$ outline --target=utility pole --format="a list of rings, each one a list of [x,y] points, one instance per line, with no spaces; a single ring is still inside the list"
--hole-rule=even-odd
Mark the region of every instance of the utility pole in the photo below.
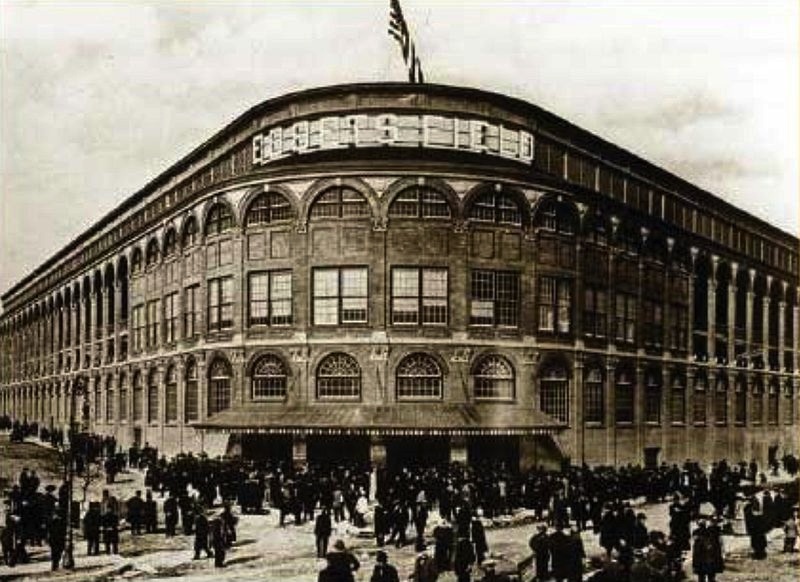
[[[74,550],[72,520],[73,490],[77,436],[76,423],[76,398],[85,394],[86,385],[86,381],[83,376],[79,376],[74,379],[70,393],[70,404],[69,425],[67,439],[69,447],[67,454],[68,475],[67,476],[68,498],[66,510],[66,519],[67,537],[63,561],[63,565],[65,569],[73,569],[75,565],[74,558]]]

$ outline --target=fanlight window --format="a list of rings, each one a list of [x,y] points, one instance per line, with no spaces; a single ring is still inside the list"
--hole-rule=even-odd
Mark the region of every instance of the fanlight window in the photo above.
[[[255,399],[285,399],[287,392],[287,371],[282,359],[277,356],[272,354],[261,356],[254,365],[252,371],[252,397]]]
[[[310,216],[313,219],[324,218],[354,218],[368,216],[370,212],[368,203],[361,193],[352,188],[346,187],[334,187],[324,191],[317,197],[312,206]]]
[[[233,218],[229,207],[225,203],[217,202],[211,208],[206,219],[205,232],[205,236],[220,234],[230,229],[233,224]]]
[[[335,353],[326,356],[318,366],[316,382],[317,390],[317,397],[321,399],[350,399],[359,398],[361,394],[361,371],[357,362],[352,356],[342,353]]]
[[[276,192],[267,192],[258,195],[249,206],[245,220],[246,226],[261,225],[291,219],[293,215],[292,207],[286,198],[282,195]]]
[[[483,358],[475,365],[473,372],[474,394],[475,398],[502,399],[514,398],[514,369],[506,359],[497,355],[491,355]]]
[[[389,212],[390,217],[397,218],[451,218],[451,211],[448,202],[444,195],[433,188],[422,186],[415,186],[403,189],[393,200]]]
[[[519,226],[522,222],[522,215],[518,203],[510,194],[491,190],[487,190],[477,196],[470,209],[469,214],[469,218],[474,220]]]
[[[209,397],[208,408],[209,414],[214,414],[230,408],[231,402],[231,370],[227,361],[222,359],[217,359],[212,364],[209,370]]]
[[[442,397],[442,371],[435,359],[428,354],[416,353],[405,357],[398,366],[396,374],[398,399],[417,399],[426,398],[437,399]]]

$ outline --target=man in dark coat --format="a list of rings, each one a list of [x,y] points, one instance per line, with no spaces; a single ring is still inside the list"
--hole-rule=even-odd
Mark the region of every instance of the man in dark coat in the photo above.
[[[374,567],[373,572],[370,578],[370,582],[399,582],[398,572],[394,566],[388,563],[388,557],[385,551],[379,550],[376,554],[376,563]]]
[[[454,534],[453,529],[448,522],[443,519],[434,527],[433,534],[435,542],[434,551],[434,561],[439,572],[449,571],[452,567],[452,550],[454,539]]]
[[[332,532],[332,527],[331,516],[327,507],[316,517],[314,531],[316,542],[316,551],[318,559],[326,556],[328,548],[329,539]]]
[[[197,509],[194,521],[194,560],[200,559],[200,554],[203,550],[208,558],[213,556],[209,548],[208,542],[209,532],[209,523],[202,508]]]
[[[378,499],[378,501],[373,510],[373,517],[374,533],[376,540],[377,547],[383,547],[388,530],[388,518],[386,510]]]
[[[480,518],[476,517],[472,522],[471,527],[471,534],[475,549],[475,553],[478,564],[482,564],[488,552],[488,543],[486,537],[485,530]]]
[[[66,532],[67,524],[61,515],[56,514],[50,526],[49,537],[49,542],[51,553],[51,569],[54,571],[58,569],[65,546],[66,540]]]
[[[453,569],[458,582],[470,582],[470,571],[472,566],[475,562],[476,557],[472,544],[468,538],[460,536],[456,543],[453,564]]]
[[[118,554],[119,534],[119,517],[115,509],[115,504],[109,503],[101,518],[103,533],[103,538],[106,554]]]
[[[692,551],[692,565],[694,573],[698,576],[698,582],[715,582],[716,574],[722,571],[722,550],[719,535],[701,521],[698,528],[694,534],[694,545]]]
[[[424,533],[428,517],[428,508],[423,504],[418,504],[414,519],[414,523],[416,536],[415,539],[415,549],[418,553],[424,550]]]
[[[102,516],[100,510],[99,503],[93,501],[83,519],[84,534],[87,544],[87,555],[99,555],[100,540]]]
[[[148,490],[146,494],[146,499],[143,508],[143,517],[146,533],[156,533],[157,529],[157,506],[156,502],[153,498],[152,491]]]
[[[209,525],[211,545],[213,549],[214,561],[215,567],[219,568],[224,567],[224,563],[227,545],[226,540],[224,523],[220,517],[216,517],[210,521]]]
[[[537,527],[537,532],[529,540],[529,544],[534,556],[536,567],[536,580],[545,580],[549,578],[551,553],[550,548],[549,537],[547,533],[547,526],[542,524]]]
[[[131,530],[131,535],[140,535],[141,532],[144,508],[144,502],[141,497],[141,491],[137,490],[134,496],[127,501],[127,517]]]
[[[572,569],[571,560],[576,559],[571,554],[572,544],[566,529],[558,529],[550,535],[549,542],[552,560],[552,565],[551,576],[558,582],[563,582],[567,580]]]
[[[347,550],[343,541],[339,539],[334,544],[333,550],[325,555],[328,564],[326,569],[329,571],[329,580],[340,582],[354,582],[354,574],[360,567],[360,562],[352,553]]]
[[[164,509],[165,529],[165,536],[170,537],[176,535],[176,528],[178,520],[178,502],[171,492],[166,500],[165,500],[163,508]]]

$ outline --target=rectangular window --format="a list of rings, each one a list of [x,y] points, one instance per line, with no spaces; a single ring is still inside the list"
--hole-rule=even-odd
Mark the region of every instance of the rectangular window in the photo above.
[[[174,343],[176,339],[177,329],[177,293],[172,293],[164,297],[164,339],[165,343],[170,344]]]
[[[688,318],[688,309],[685,305],[677,304],[671,304],[670,309],[671,328],[670,331],[670,347],[673,349],[686,349]]]
[[[636,295],[617,292],[615,306],[615,338],[618,342],[629,343],[634,343],[635,339],[636,315]]]
[[[662,342],[663,328],[663,313],[661,304],[655,301],[644,299],[643,304],[644,328],[644,341],[646,345],[655,346],[660,346]]]
[[[403,268],[392,268],[392,323],[396,325],[443,325],[447,323],[448,311],[448,273],[446,269],[436,268]]]
[[[319,268],[313,270],[313,320],[315,325],[330,325],[368,323],[368,269],[359,267],[349,267],[347,268]]]
[[[198,333],[198,309],[199,285],[194,285],[184,289],[184,339],[190,339],[195,337]]]
[[[519,311],[519,298],[520,292],[519,273],[513,272],[482,270],[473,270],[471,274],[471,300],[470,325],[513,327],[518,327]]]
[[[551,277],[541,277],[539,281],[538,309],[539,319],[539,330],[563,334],[569,333],[571,328],[571,280]]]
[[[135,352],[140,351],[144,345],[144,335],[145,331],[144,324],[144,305],[139,305],[134,307],[132,311],[133,327],[133,347]]]
[[[218,331],[232,327],[233,323],[233,281],[232,277],[223,277],[225,278],[210,279],[208,285],[208,328],[209,332]]]
[[[159,300],[154,300],[147,303],[147,343],[148,347],[154,347],[158,345],[159,334],[160,314],[159,308],[160,302]]]
[[[584,307],[584,333],[586,336],[602,338],[606,337],[607,305],[607,295],[604,289],[590,287],[586,287],[584,296],[585,300]]]
[[[276,326],[292,324],[292,276],[290,271],[273,271],[269,272],[250,273],[248,281],[248,289],[249,303],[248,320],[250,325],[271,325]]]

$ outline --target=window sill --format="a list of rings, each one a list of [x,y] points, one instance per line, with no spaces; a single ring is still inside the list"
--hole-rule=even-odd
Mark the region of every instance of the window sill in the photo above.
[[[604,423],[600,422],[593,422],[589,421],[584,423],[585,428],[592,429],[600,429],[605,428],[605,427]]]
[[[634,428],[634,423],[630,421],[620,421],[615,423],[616,428]]]
[[[251,397],[251,401],[255,403],[276,403],[281,404],[285,403],[288,399],[284,396],[279,397]]]
[[[651,427],[659,427],[661,426],[661,422],[659,421],[645,421],[645,425]]]
[[[671,426],[676,427],[685,427],[686,425],[686,423],[682,421],[671,421]]]

